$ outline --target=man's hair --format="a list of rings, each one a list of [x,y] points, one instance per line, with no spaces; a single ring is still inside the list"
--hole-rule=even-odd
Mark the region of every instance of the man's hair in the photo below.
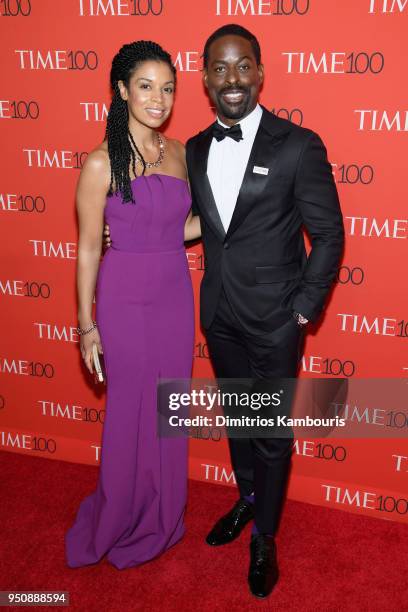
[[[261,52],[259,43],[255,35],[242,26],[235,24],[229,24],[222,26],[210,35],[204,46],[203,59],[204,68],[208,67],[209,48],[213,42],[222,37],[230,35],[239,36],[248,40],[251,44],[256,61],[258,66],[261,62]]]

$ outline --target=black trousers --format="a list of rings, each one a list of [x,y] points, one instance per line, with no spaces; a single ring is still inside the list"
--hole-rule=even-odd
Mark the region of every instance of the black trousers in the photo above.
[[[300,359],[304,333],[293,318],[280,327],[261,336],[256,336],[244,330],[230,306],[224,290],[222,290],[215,317],[206,335],[210,356],[217,378],[242,378],[271,379],[275,377],[296,378]],[[255,525],[260,533],[274,534],[277,530],[283,504],[290,467],[293,444],[293,438],[228,438],[232,465],[241,497],[254,493],[255,505]]]

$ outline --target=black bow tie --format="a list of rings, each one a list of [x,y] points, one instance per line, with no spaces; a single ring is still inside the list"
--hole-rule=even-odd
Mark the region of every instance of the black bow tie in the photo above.
[[[243,139],[242,132],[240,124],[236,124],[229,128],[224,127],[217,122],[213,126],[212,132],[214,138],[215,137],[217,141],[221,141],[226,137],[230,137],[237,142]]]

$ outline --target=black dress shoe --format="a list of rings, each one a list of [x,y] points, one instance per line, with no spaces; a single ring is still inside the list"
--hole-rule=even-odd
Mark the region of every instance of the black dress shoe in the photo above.
[[[279,572],[277,562],[275,542],[273,536],[259,534],[251,536],[250,551],[250,562],[248,580],[251,592],[255,596],[261,598],[267,597],[271,592],[278,580]]]
[[[207,536],[205,541],[212,546],[219,546],[230,542],[236,539],[240,534],[246,524],[254,518],[254,505],[241,497],[230,512],[217,521],[213,528]]]

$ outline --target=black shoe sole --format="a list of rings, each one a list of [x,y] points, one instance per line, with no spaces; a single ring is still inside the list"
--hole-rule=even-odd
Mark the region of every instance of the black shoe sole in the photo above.
[[[212,543],[207,541],[207,539],[205,539],[206,544],[214,548],[222,546],[229,544],[238,539],[240,534],[237,537],[232,539],[225,542],[219,543]]]

